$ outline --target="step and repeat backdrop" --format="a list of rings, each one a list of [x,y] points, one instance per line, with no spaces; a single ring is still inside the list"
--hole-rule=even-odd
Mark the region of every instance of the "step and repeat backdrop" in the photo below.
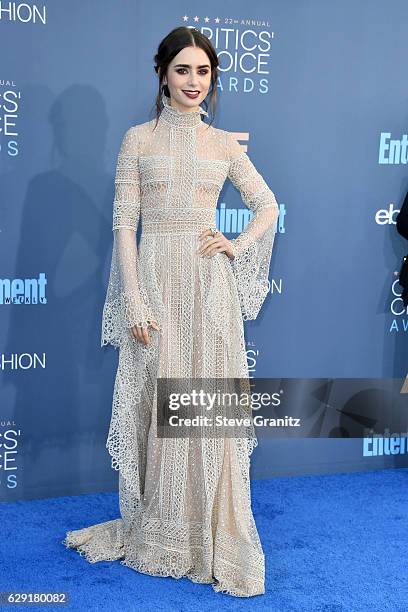
[[[214,126],[233,132],[277,197],[280,213],[271,266],[269,294],[257,320],[245,322],[248,362],[252,378],[273,378],[279,400],[275,417],[301,416],[304,424],[301,433],[276,434],[274,427],[260,431],[259,446],[252,456],[252,478],[375,469],[408,465],[405,421],[399,417],[408,403],[408,394],[398,392],[408,369],[408,318],[397,275],[408,244],[396,231],[396,217],[407,191],[408,91],[406,72],[408,4],[403,0],[386,4],[380,0],[308,1],[207,2],[202,3],[72,0],[47,2],[0,1],[0,499],[9,500],[114,490],[117,477],[105,447],[118,354],[112,346],[100,348],[101,319],[110,265],[115,164],[122,137],[129,126],[151,120],[157,87],[153,58],[160,40],[177,25],[195,27],[210,38],[219,55],[218,106]],[[233,239],[225,220],[244,207],[238,191],[227,181],[219,199],[218,228]],[[363,430],[380,424],[383,433],[363,438]]]

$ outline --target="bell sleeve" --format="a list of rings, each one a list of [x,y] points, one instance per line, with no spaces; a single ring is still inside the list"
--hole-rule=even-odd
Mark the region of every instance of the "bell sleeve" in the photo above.
[[[139,286],[138,257],[136,237],[140,214],[140,186],[138,158],[139,154],[139,146],[137,130],[137,126],[132,126],[127,130],[122,141],[117,161],[115,180],[115,193],[113,205],[113,245],[109,280],[102,318],[101,347],[109,343],[118,349],[125,333],[129,333],[129,329],[135,325],[145,327],[154,320],[150,311],[143,297],[141,287]]]
[[[244,320],[256,318],[269,290],[269,272],[271,255],[277,229],[279,210],[275,196],[248,156],[231,133],[227,132],[227,151],[229,163],[228,178],[239,191],[243,201],[251,212],[250,221],[241,233],[235,238],[230,240],[233,250],[234,258],[230,260],[237,286],[242,315]]]

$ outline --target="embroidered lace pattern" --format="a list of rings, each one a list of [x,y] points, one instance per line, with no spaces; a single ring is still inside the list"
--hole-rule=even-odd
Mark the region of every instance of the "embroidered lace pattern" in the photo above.
[[[187,577],[196,582],[212,584],[213,589],[243,598],[264,593],[264,556],[251,508],[249,468],[250,456],[257,442],[253,426],[247,428],[242,438],[157,438],[156,408],[157,378],[238,378],[248,381],[243,319],[255,319],[268,293],[268,275],[279,209],[274,195],[239,144],[228,132],[209,126],[202,119],[206,111],[179,112],[163,95],[163,109],[156,127],[154,120],[127,129],[118,155],[113,210],[113,248],[110,275],[102,319],[101,345],[111,344],[120,351],[113,396],[112,415],[106,444],[114,469],[119,470],[119,518],[68,532],[62,543],[77,550],[90,562],[120,559],[121,563],[143,573],[160,576]],[[216,208],[219,195],[227,177],[236,186],[250,212],[250,222],[233,241],[234,260],[222,252],[205,258],[197,254],[199,233],[216,225]],[[130,327],[147,325],[156,320],[159,330],[148,327],[150,341],[147,346],[132,338]],[[137,246],[136,232],[140,222],[142,232]]]

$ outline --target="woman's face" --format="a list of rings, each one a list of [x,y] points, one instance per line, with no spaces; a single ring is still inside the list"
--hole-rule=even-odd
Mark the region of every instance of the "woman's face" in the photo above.
[[[169,65],[163,83],[167,83],[170,92],[171,100],[171,105],[182,112],[195,111],[207,95],[211,84],[211,67],[209,59],[206,53],[200,47],[186,47],[175,56]],[[189,97],[186,92],[191,92],[198,93],[197,97]]]

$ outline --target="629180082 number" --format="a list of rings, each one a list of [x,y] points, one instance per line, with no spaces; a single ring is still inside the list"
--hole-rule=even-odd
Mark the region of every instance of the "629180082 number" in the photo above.
[[[22,604],[28,605],[37,603],[50,604],[48,603],[65,604],[68,602],[68,593],[47,593],[25,592],[14,592],[0,591],[0,604]]]

